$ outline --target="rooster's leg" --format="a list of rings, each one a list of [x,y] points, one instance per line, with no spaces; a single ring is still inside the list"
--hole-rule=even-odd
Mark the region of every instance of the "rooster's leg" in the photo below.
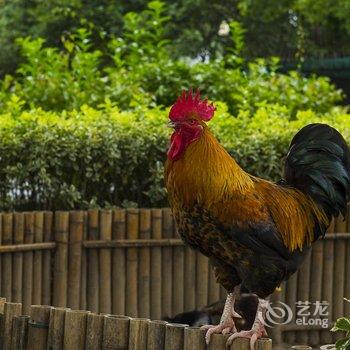
[[[201,327],[202,329],[207,330],[206,335],[206,341],[209,345],[211,335],[215,333],[220,333],[225,334],[231,332],[233,333],[237,331],[234,322],[233,318],[242,318],[234,309],[234,305],[236,296],[239,292],[239,287],[236,287],[233,292],[228,294],[223,311],[219,325],[206,325]]]
[[[264,321],[268,303],[266,300],[259,298],[259,301],[256,314],[255,320],[251,330],[247,331],[242,331],[234,334],[229,337],[227,341],[227,345],[230,345],[234,339],[241,337],[248,338],[250,339],[250,350],[254,350],[255,343],[258,339],[267,335],[265,328],[265,323]]]

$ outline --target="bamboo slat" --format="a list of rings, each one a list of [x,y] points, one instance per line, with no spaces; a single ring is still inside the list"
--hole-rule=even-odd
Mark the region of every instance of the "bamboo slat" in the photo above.
[[[132,248],[155,247],[169,247],[184,246],[183,240],[179,239],[171,239],[162,238],[158,239],[125,239],[111,240],[105,241],[107,240],[102,240],[84,241],[83,244],[84,248],[88,249],[103,248]]]
[[[51,297],[52,293],[51,286],[51,281],[52,277],[51,275],[52,259],[51,255],[52,255],[50,250],[45,250],[43,253],[43,264],[42,271],[43,275],[42,288],[42,300],[43,304],[48,305],[52,303],[52,299]],[[48,211],[44,212],[44,223],[43,234],[45,243],[56,243],[52,242],[53,237],[53,213]]]
[[[148,323],[147,347],[147,350],[153,350],[164,349],[165,337],[165,331],[167,322],[165,321],[160,321],[156,320]]]
[[[114,349],[127,350],[129,345],[129,330],[130,318],[125,316],[107,315],[105,317],[103,333],[103,338],[102,349],[105,350],[110,349]]]
[[[150,321],[149,319],[141,318],[135,318],[130,320],[129,337],[129,350],[147,350],[147,342],[148,328],[148,324]]]
[[[138,312],[138,285],[137,287],[138,279],[137,277],[138,273],[138,252],[136,248],[129,248],[126,253],[127,258],[126,271],[126,293],[127,297],[126,302],[126,314],[132,317],[137,316]],[[127,237],[130,239],[138,239],[139,221],[139,209],[127,209]]]
[[[184,309],[188,311],[193,310],[196,306],[196,255],[195,251],[188,247],[185,247],[185,262],[184,281],[184,285],[185,289],[184,294]]]
[[[151,251],[151,304],[152,302],[151,317],[154,319],[159,319],[162,317],[161,300],[162,291],[161,290],[162,286],[161,282],[162,270],[161,262],[162,262],[161,256],[162,252],[160,247],[153,247]],[[151,209],[152,217],[152,231],[151,233],[152,239],[160,239],[162,234],[162,211],[159,209]]]
[[[185,256],[185,246],[175,246],[173,249],[173,258],[174,256],[173,263],[173,293],[172,314],[175,315],[183,312],[184,308],[185,281],[185,268],[184,264]],[[180,238],[174,224],[173,227],[173,234],[174,238]]]
[[[23,255],[23,295],[22,306],[24,314],[29,314],[31,303],[32,305],[33,289],[33,251],[26,251]],[[34,233],[35,217],[33,212],[25,212],[24,215],[24,243],[34,243]]]
[[[20,316],[22,311],[22,304],[18,303],[16,303],[6,302],[4,306],[4,327],[3,346],[2,350],[10,350],[11,348],[11,343],[14,336],[13,329],[13,318],[16,316]]]
[[[171,247],[163,247],[162,254],[162,315],[170,317],[172,314],[172,302],[173,298],[172,291],[173,293],[172,279],[173,257],[172,251]],[[173,228],[172,226],[173,222],[170,209],[168,208],[163,208],[162,213],[162,239],[171,239],[173,235]]]
[[[105,313],[109,313],[112,311],[111,302],[111,290],[112,286],[111,281],[111,251],[108,249],[101,249],[99,253],[100,271],[100,277],[99,308],[100,312]],[[112,214],[111,210],[102,210],[100,213],[100,235],[101,239],[106,240],[111,240],[112,236]]]
[[[86,338],[85,350],[96,350],[101,349],[102,345],[102,340],[104,321],[105,316],[96,314],[95,313],[91,313],[87,315]]]
[[[198,327],[186,327],[184,333],[184,350],[194,350],[192,349],[199,350],[206,350],[205,335],[206,331],[202,330]]]
[[[30,320],[28,328],[28,337],[27,350],[46,350],[47,346],[48,335],[49,325],[50,318],[51,306],[39,305],[32,305],[30,308]]]
[[[206,305],[208,304],[208,279],[209,273],[208,258],[199,252],[197,252],[196,278],[196,306],[197,308],[201,308]]]
[[[69,214],[69,238],[68,261],[68,279],[67,283],[68,287],[67,294],[67,306],[73,309],[79,309],[80,304],[81,274],[82,250],[82,245],[84,225],[84,216],[82,211],[71,211]]]
[[[41,249],[33,252],[33,292],[32,299],[31,303],[38,305],[42,303],[42,282],[43,278],[42,271],[42,253]],[[34,215],[34,243],[42,243],[43,241],[44,212],[36,212]]]
[[[85,346],[86,330],[87,316],[90,311],[72,310],[67,310],[65,318],[64,337],[64,350],[84,350]]]
[[[26,315],[22,315],[20,316],[15,316],[13,319],[13,337],[11,347],[12,345],[12,350],[26,350],[27,348],[28,322],[30,318],[31,317]]]
[[[2,286],[1,295],[8,300],[12,300],[12,255],[7,253],[2,256],[2,270],[1,277],[2,281],[1,286]],[[13,215],[10,213],[5,213],[3,215],[3,219],[2,244],[9,245],[13,243]]]
[[[68,212],[56,212],[55,217],[55,239],[57,246],[55,255],[54,272],[53,302],[55,306],[65,307],[67,304],[67,292],[68,270],[68,231],[69,219]]]
[[[208,298],[208,303],[210,304],[220,300],[220,287],[219,283],[217,283],[213,269],[209,260],[209,275]]]
[[[185,328],[189,326],[188,325],[180,324],[173,324],[169,323],[166,325],[165,340],[165,349],[170,350],[183,350],[184,348],[184,334]]]
[[[138,297],[138,307],[139,305],[138,315],[139,317],[148,318],[150,317],[150,248],[144,247],[139,249],[139,258],[138,281],[138,286],[139,290]],[[140,209],[140,222],[139,237],[142,239],[150,239],[151,221],[151,213],[149,209]]]
[[[12,276],[13,274],[12,287],[12,301],[17,303],[22,302],[22,288],[23,266],[23,252],[17,252],[13,254],[13,271]],[[14,213],[13,221],[14,227],[14,244],[22,244],[24,240],[24,217],[23,213]],[[16,321],[19,323],[18,326],[20,325],[20,321]]]
[[[2,254],[4,255],[8,253],[21,252],[30,252],[40,250],[52,250],[56,248],[56,243],[54,242],[48,242],[46,243],[32,243],[5,245],[0,246],[0,255]]]
[[[209,342],[208,350],[225,349],[226,349],[226,343],[229,336],[229,334],[224,335],[220,334],[213,334],[210,339],[210,344]],[[234,349],[236,349],[235,346]]]
[[[63,348],[64,334],[65,315],[68,308],[52,307],[50,313],[49,329],[48,336],[48,342],[47,344],[48,350],[60,350]]]
[[[0,349],[4,348],[3,347],[4,329],[4,310],[6,299],[7,298],[1,298],[0,296]]]
[[[85,248],[84,250],[81,243],[82,254],[81,263],[81,280],[80,285],[81,283],[80,292],[80,309],[84,310],[87,309],[87,252]],[[83,212],[83,240],[87,239],[88,226],[87,228],[88,220],[88,216],[87,211]]]
[[[87,253],[88,268],[87,287],[87,308],[93,312],[99,312],[99,262],[98,251],[95,249],[90,249]],[[97,240],[99,237],[99,210],[88,210],[88,240]]]
[[[119,248],[114,248],[112,255],[112,309],[114,314],[125,314],[125,307],[126,271],[125,261],[126,257],[125,249]],[[120,239],[125,239],[126,235],[126,213],[125,209],[116,209],[113,213],[112,236],[113,240]]]
[[[298,273],[295,273],[295,274],[291,276],[289,280],[287,281],[286,286],[285,300],[286,304],[290,306],[293,312],[293,316],[291,322],[291,323],[295,323],[296,310],[297,294],[298,293],[297,289],[298,285],[297,286],[298,280]],[[288,332],[285,336],[285,340],[288,344],[292,344],[295,342],[295,338],[296,338],[295,332]]]

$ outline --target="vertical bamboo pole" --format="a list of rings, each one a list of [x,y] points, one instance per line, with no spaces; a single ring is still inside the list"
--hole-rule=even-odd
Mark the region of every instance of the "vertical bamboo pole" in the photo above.
[[[2,254],[2,288],[1,295],[8,300],[12,300],[12,254],[10,253]],[[12,244],[13,240],[13,215],[10,213],[4,213],[3,216],[3,225],[2,240],[2,244],[7,245]]]
[[[4,331],[4,308],[5,306],[6,298],[1,298],[0,296],[0,349],[3,349]]]
[[[139,260],[138,283],[138,287],[139,291],[138,295],[139,315],[141,317],[150,317],[150,248],[146,247],[139,248]],[[140,220],[139,239],[150,239],[151,221],[151,214],[150,209],[140,209]]]
[[[184,331],[187,326],[188,328],[188,325],[180,324],[173,324],[169,323],[166,325],[165,340],[165,349],[170,350],[183,350],[184,348]]]
[[[208,276],[209,272],[208,265],[208,258],[199,252],[197,252],[197,256],[196,277],[196,307],[199,308],[203,307],[203,306],[207,305],[208,301]]]
[[[51,306],[39,305],[32,305],[30,309],[30,317],[31,321],[29,322],[28,333],[28,337],[27,350],[46,350],[47,347],[48,333],[50,316]]]
[[[173,261],[172,247],[163,247],[162,252],[162,310],[163,316],[172,317],[172,302],[173,298],[172,293],[173,289],[172,284],[172,269],[174,264]],[[172,220],[171,211],[169,208],[163,208],[162,211],[162,237],[166,239],[172,238],[173,234]]]
[[[18,303],[22,302],[22,289],[23,267],[23,252],[16,252],[13,256],[13,265],[12,296],[12,301]],[[24,240],[24,217],[23,213],[14,213],[13,221],[14,227],[14,244],[22,244]]]
[[[105,316],[103,332],[103,339],[102,348],[103,350],[114,349],[127,350],[129,342],[129,328],[130,318],[125,316],[120,316],[109,315]]]
[[[43,253],[43,264],[42,271],[43,275],[42,288],[42,302],[44,305],[48,305],[52,304],[51,290],[52,272],[51,268],[52,266],[52,254],[51,250],[45,250]],[[53,235],[53,229],[52,225],[53,221],[53,213],[48,211],[44,212],[44,226],[43,230],[44,242],[48,242],[52,241]]]
[[[86,331],[86,327],[88,311],[72,310],[67,310],[66,312],[64,334],[64,345],[63,350],[84,350],[85,346]]]
[[[319,241],[314,243],[312,247],[312,252],[311,273],[312,279],[311,277],[310,296],[310,301],[314,303],[317,301],[321,301],[322,295],[321,296],[322,288],[322,281],[323,259],[323,241]],[[309,331],[309,345],[315,346],[319,344],[319,331]]]
[[[244,338],[236,338],[232,344],[231,345],[230,350],[248,350],[250,349],[249,340],[250,339]],[[272,350],[272,343],[271,339],[267,338],[261,338],[257,340],[255,347],[256,350]]]
[[[179,247],[174,247],[173,252],[173,259],[174,263],[173,270],[173,297],[172,314],[175,315],[184,311],[184,305],[185,283],[184,276],[185,276],[184,272],[185,268],[184,264],[185,254],[185,246],[177,246]],[[180,238],[177,232],[173,218],[172,217],[173,231],[173,238]]]
[[[82,251],[81,272],[81,279],[80,298],[80,309],[84,310],[87,309],[87,250],[82,247]],[[87,225],[88,221],[88,215],[86,211],[84,211],[83,214],[83,240],[84,242],[87,238],[87,233],[88,229]]]
[[[135,318],[138,314],[138,288],[137,284],[138,282],[137,278],[138,266],[138,253],[137,248],[128,248],[127,253],[126,278],[126,287],[127,291],[126,310],[127,315]],[[127,209],[127,239],[138,239],[139,223],[139,209]]]
[[[323,266],[322,285],[322,301],[328,302],[328,309],[327,307],[329,321],[333,321],[333,311],[332,313],[333,305],[332,306],[333,298],[333,282],[334,260],[334,239],[326,239],[324,242]],[[332,334],[327,330],[325,331],[321,331],[320,336],[320,340],[321,344],[327,344],[332,343]],[[334,220],[327,231],[333,234],[334,230]]]
[[[54,306],[66,307],[67,303],[67,291],[68,269],[68,234],[69,216],[68,212],[58,211],[55,215],[55,240],[57,245],[55,254],[53,290],[53,302]]]
[[[50,312],[50,316],[48,336],[48,341],[47,346],[48,350],[61,350],[63,347],[64,333],[65,315],[68,308],[53,307]]]
[[[91,313],[87,315],[86,341],[85,350],[98,350],[102,348],[102,342],[103,328],[104,320],[105,316],[96,314],[95,313]]]
[[[208,348],[208,350],[222,350],[226,349],[226,343],[229,336],[229,334],[224,334],[226,335],[220,334],[213,334],[211,337],[210,342]],[[249,348],[250,347],[245,348],[248,350]],[[233,348],[236,349],[236,347]]]
[[[290,307],[293,312],[293,316],[291,322],[291,324],[295,324],[296,308],[297,297],[298,279],[298,273],[294,273],[286,283],[286,287],[285,300],[286,304]],[[289,344],[293,344],[295,341],[296,336],[295,332],[290,331],[285,334],[285,341]]]
[[[269,334],[273,340],[275,345],[278,345],[282,343],[282,333],[280,324],[279,323],[270,328],[269,329]],[[281,296],[281,291],[279,290],[275,290],[273,294],[270,297],[270,302],[272,305],[272,307],[277,306],[279,307],[282,299]]]
[[[147,340],[148,328],[148,324],[150,321],[149,319],[141,318],[130,319],[129,338],[129,350],[147,350]]]
[[[303,302],[309,302],[310,298],[309,299],[310,287],[310,267],[311,255],[311,251],[309,251],[306,257],[299,270],[298,279],[298,301]],[[307,344],[308,342],[308,332],[306,331],[301,331],[297,333],[297,338],[296,336],[297,341],[301,343],[302,344]]]
[[[156,321],[151,321],[148,325],[147,346],[147,350],[155,350],[164,349],[165,341],[165,331],[167,322],[165,321],[160,321],[154,320]]]
[[[161,256],[162,252],[160,247],[153,247],[151,253],[151,315],[152,319],[158,319],[162,317],[161,299],[162,291],[161,292],[162,285],[161,280],[162,272],[162,267],[161,263],[162,261]],[[161,209],[152,209],[152,232],[151,234],[152,238],[157,239],[161,238],[162,232],[162,213]]]
[[[195,251],[188,247],[185,247],[185,269],[184,273],[185,285],[185,289],[184,294],[185,292],[184,307],[187,312],[188,311],[193,310],[196,306],[196,255]]]
[[[28,251],[23,254],[23,314],[29,314],[30,308],[31,303],[32,305],[33,287],[33,251]],[[24,243],[34,243],[34,212],[25,212],[24,215],[24,225],[25,229],[24,236]]]
[[[99,264],[98,249],[88,249],[88,267],[87,290],[87,308],[93,312],[99,312]],[[94,209],[88,211],[88,240],[99,240],[99,211]]]
[[[69,239],[68,262],[68,279],[67,304],[69,308],[75,309],[79,309],[80,303],[81,274],[82,245],[83,233],[83,211],[71,211],[69,214]]]
[[[209,259],[209,278],[208,303],[210,304],[220,300],[220,287],[219,283],[217,283],[214,272]]]
[[[126,273],[125,258],[126,256],[124,248],[114,248],[112,255],[112,288],[113,292],[112,297],[112,306],[114,314],[125,314],[125,303]],[[126,213],[125,209],[116,209],[113,213],[113,217],[112,236],[113,240],[125,239],[126,235]]]
[[[345,277],[346,248],[346,243],[344,239],[337,239],[336,237],[334,244],[334,250],[336,253],[334,257],[334,261],[333,298],[333,320],[337,319],[344,316],[344,299]],[[346,225],[346,221],[340,216],[335,223],[335,233],[345,233],[347,228]],[[333,342],[336,342],[342,335],[338,333],[333,333]],[[350,277],[348,275],[348,280]]]
[[[22,316],[15,316],[13,319],[13,333],[12,346],[12,350],[26,350],[27,348],[28,322],[30,317],[26,315]]]
[[[101,248],[100,251],[100,279],[99,306],[100,312],[105,313],[110,313],[112,308],[111,307],[112,296],[111,295],[111,250],[107,248]],[[100,216],[100,234],[101,240],[105,240],[109,241],[112,237],[112,214],[111,210],[102,210]]]
[[[18,303],[14,303],[6,302],[4,308],[4,329],[3,346],[2,350],[10,350],[11,348],[11,343],[14,335],[13,332],[13,318],[16,316],[20,316],[22,311],[22,304]]]
[[[43,278],[42,271],[42,250],[35,250],[33,257],[33,288],[32,303],[38,305],[42,303],[42,276]],[[35,212],[34,223],[34,242],[39,243],[43,242],[43,236],[44,216],[43,212]]]
[[[187,327],[184,332],[184,342],[185,342],[184,346],[184,350],[206,350],[205,335],[205,331],[202,330],[198,327]]]

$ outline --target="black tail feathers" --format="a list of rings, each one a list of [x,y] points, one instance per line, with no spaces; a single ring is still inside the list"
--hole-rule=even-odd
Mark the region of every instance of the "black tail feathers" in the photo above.
[[[300,130],[295,136],[291,142],[285,165],[285,179],[288,185],[292,186],[308,194],[316,203],[322,207],[329,218],[336,217],[341,213],[345,217],[347,205],[350,193],[350,155],[349,148],[341,134],[335,129],[325,124],[310,124]]]

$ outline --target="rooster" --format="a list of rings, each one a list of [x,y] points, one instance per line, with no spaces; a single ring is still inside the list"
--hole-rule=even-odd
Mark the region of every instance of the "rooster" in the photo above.
[[[285,162],[284,179],[276,183],[253,176],[244,171],[215,138],[206,124],[214,115],[215,109],[214,104],[200,98],[200,93],[188,92],[182,93],[169,112],[170,125],[174,128],[165,166],[165,181],[171,207],[178,231],[185,243],[208,257],[213,265],[217,281],[227,290],[228,294],[219,325],[208,325],[206,335],[207,344],[213,333],[232,333],[227,340],[229,345],[237,337],[249,337],[252,350],[257,339],[266,335],[264,320],[268,304],[266,299],[283,281],[288,279],[300,266],[313,242],[324,236],[332,218],[345,213],[350,189],[350,160],[349,149],[344,139],[338,131],[326,124],[310,124],[301,129],[292,139]],[[237,331],[233,320],[240,316],[234,309],[234,302],[242,290],[259,296],[255,320],[250,330]]]

